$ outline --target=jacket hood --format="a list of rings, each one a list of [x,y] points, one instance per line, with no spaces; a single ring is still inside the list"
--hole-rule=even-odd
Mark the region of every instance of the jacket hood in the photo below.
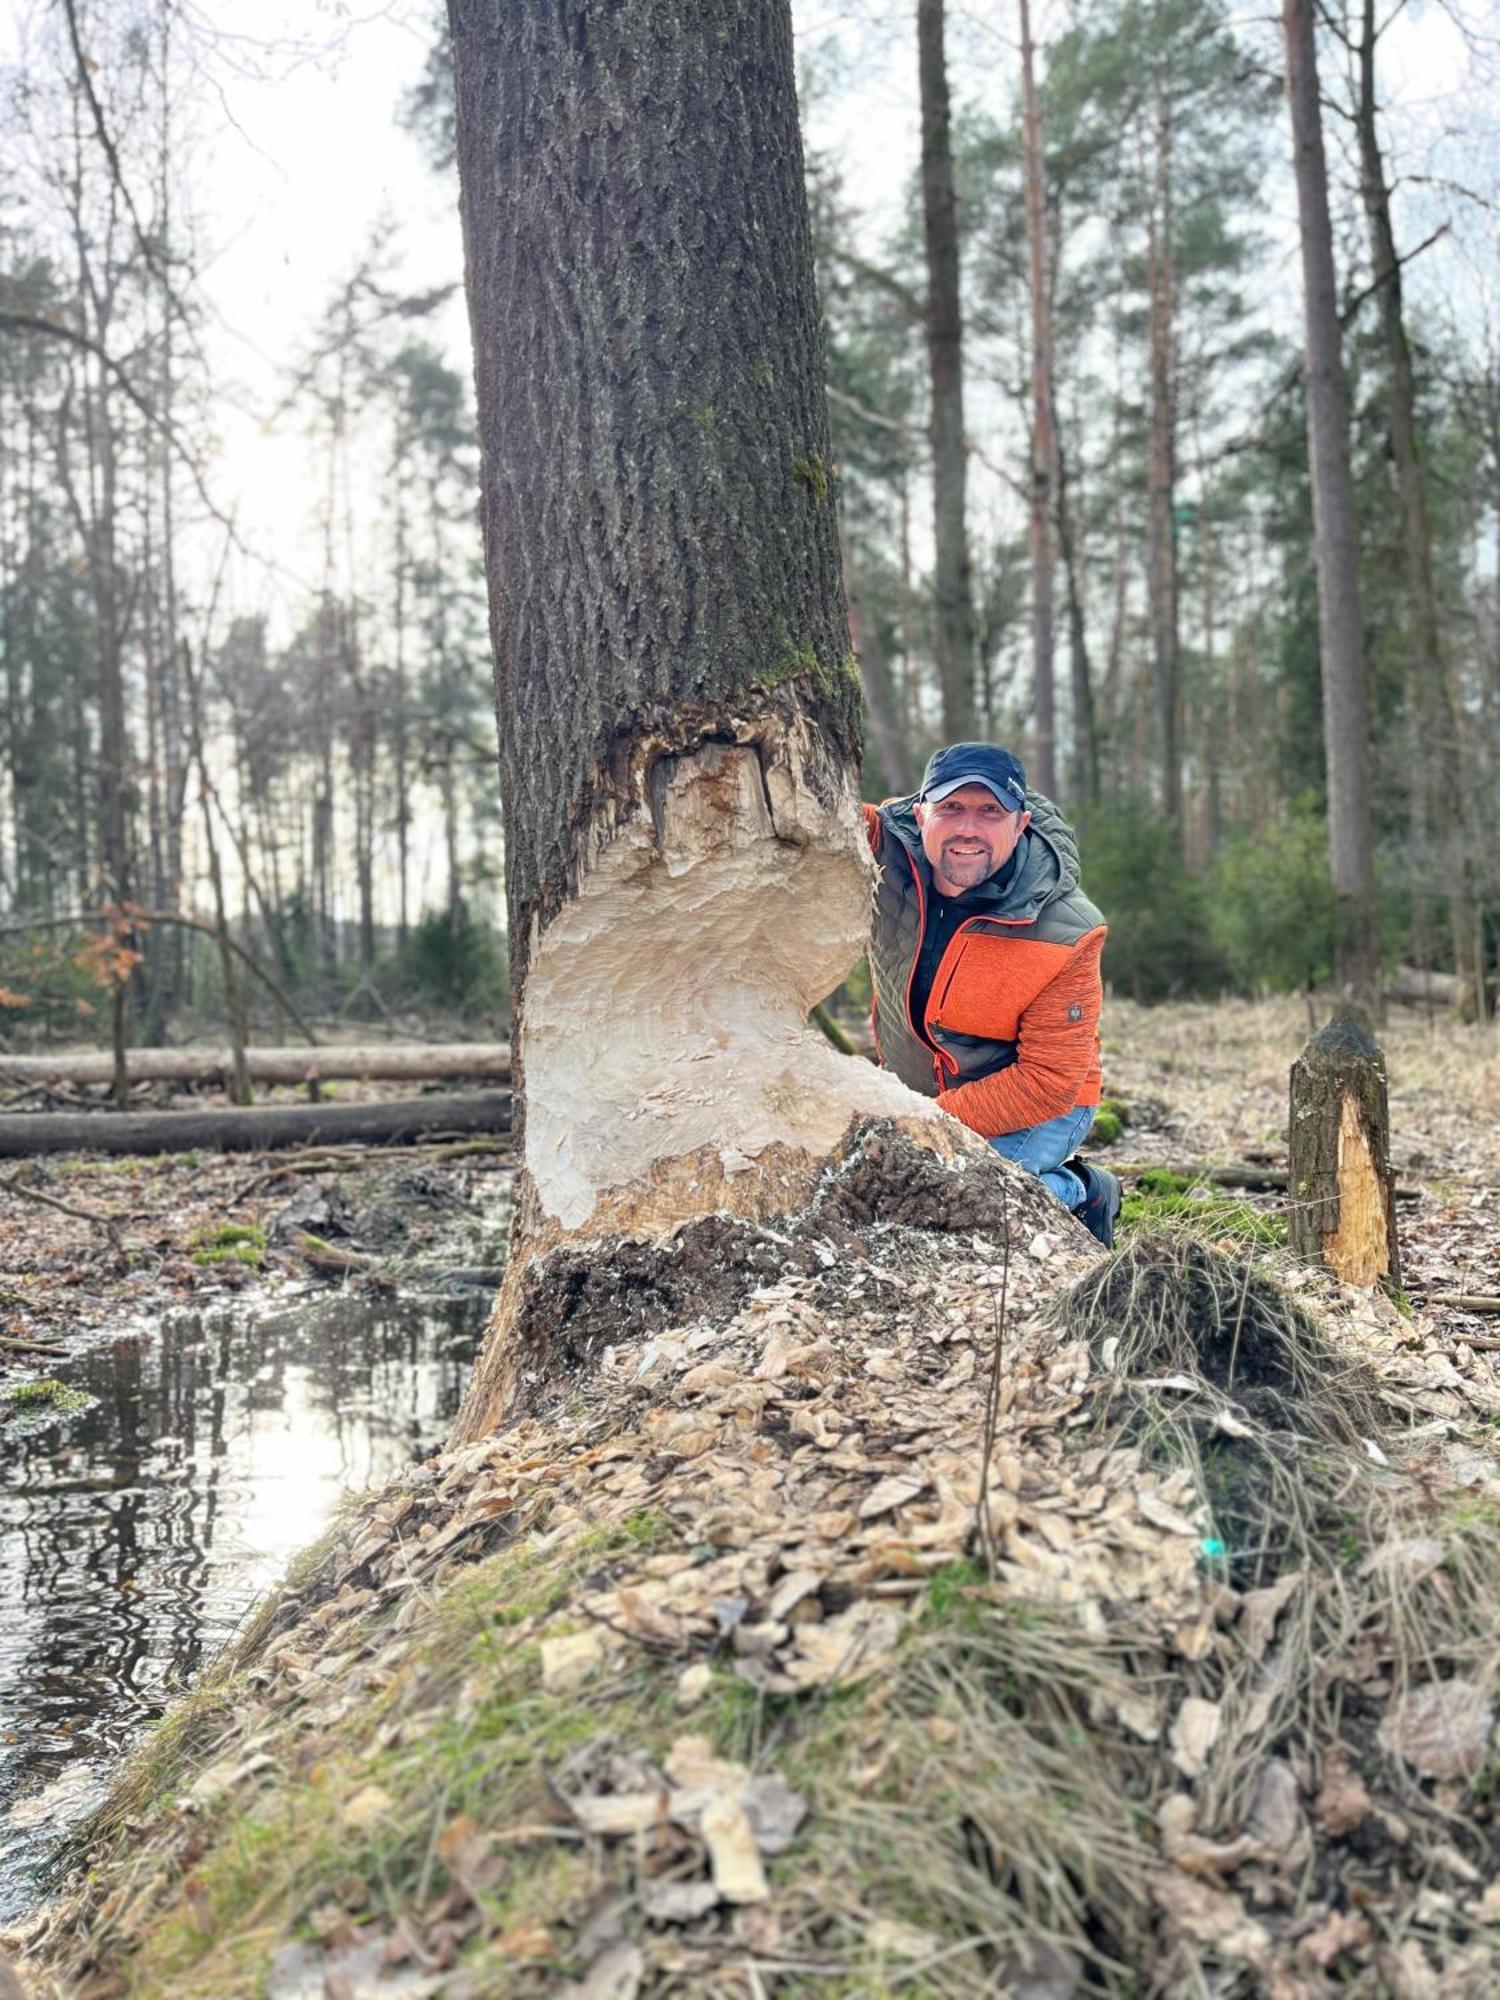
[[[1033,817],[1016,850],[1020,862],[1014,875],[1003,888],[990,881],[967,893],[977,915],[984,915],[984,889],[989,889],[995,915],[1012,923],[1031,921],[1048,902],[1077,888],[1081,876],[1076,834],[1052,801],[1037,791],[1027,790],[1027,807]],[[883,804],[881,815],[912,855],[929,887],[932,872],[923,852],[915,810],[917,794]]]

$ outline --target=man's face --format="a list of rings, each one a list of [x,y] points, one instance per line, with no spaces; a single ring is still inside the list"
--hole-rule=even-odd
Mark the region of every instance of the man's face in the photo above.
[[[923,845],[939,894],[954,896],[979,884],[1008,861],[1031,818],[1029,812],[1008,811],[985,784],[967,784],[934,804],[918,803],[915,809]]]

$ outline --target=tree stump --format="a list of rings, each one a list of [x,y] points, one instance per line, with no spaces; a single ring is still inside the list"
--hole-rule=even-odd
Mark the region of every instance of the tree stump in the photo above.
[[[1288,1243],[1300,1255],[1323,1264],[1342,1281],[1363,1286],[1399,1283],[1399,1259],[1389,1147],[1387,1086],[1384,1060],[1379,1048],[1349,1016],[1341,1014],[1310,1040],[1290,1072]]]

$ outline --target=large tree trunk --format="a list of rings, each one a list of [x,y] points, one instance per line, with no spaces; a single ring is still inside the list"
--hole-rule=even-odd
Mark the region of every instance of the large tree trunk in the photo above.
[[[1467,796],[1461,769],[1457,699],[1440,614],[1434,573],[1427,479],[1418,441],[1414,368],[1405,324],[1401,267],[1396,248],[1377,126],[1375,8],[1372,0],[1364,0],[1355,121],[1359,140],[1361,195],[1370,231],[1372,268],[1385,348],[1389,430],[1401,508],[1402,541],[1411,651],[1408,694],[1413,724],[1413,846],[1421,880],[1416,901],[1423,907],[1434,896],[1448,902],[1456,965],[1461,976],[1476,981],[1474,897],[1470,872],[1480,845],[1466,834]]]
[[[1020,0],[1021,51],[1024,111],[1025,201],[1032,342],[1032,469],[1029,517],[1032,599],[1033,702],[1032,770],[1036,787],[1051,798],[1057,791],[1054,655],[1054,569],[1052,511],[1058,481],[1054,422],[1052,317],[1044,219],[1044,165],[1029,0]]]
[[[944,734],[950,741],[972,738],[976,725],[974,699],[974,623],[966,512],[966,479],[959,254],[944,35],[944,0],[917,0],[924,231],[928,279],[927,328],[931,382],[930,434],[933,468],[935,565],[934,580],[934,635]]]
[[[869,877],[857,812],[858,689],[842,589],[787,0],[623,0],[607,10],[547,0],[450,0],[466,254],[483,466],[483,510],[499,722],[515,1016],[517,1117],[524,1148],[513,1257],[459,1433],[482,1433],[502,1415],[520,1356],[532,1377],[565,1345],[564,1316],[545,1302],[547,1253],[569,1233],[651,1235],[713,1208],[761,1216],[797,1205],[858,1109],[930,1110],[882,1072],[838,1055],[804,1018],[861,952]]]
[[[1283,0],[1287,92],[1292,124],[1305,302],[1305,386],[1315,538],[1331,869],[1338,910],[1335,977],[1342,994],[1373,1019],[1379,1012],[1380,965],[1370,800],[1368,696],[1358,584],[1347,409],[1319,98],[1313,0]]]

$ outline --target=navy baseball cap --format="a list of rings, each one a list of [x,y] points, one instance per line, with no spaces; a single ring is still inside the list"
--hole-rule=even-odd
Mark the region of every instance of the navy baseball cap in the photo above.
[[[928,762],[918,796],[923,802],[934,803],[966,785],[978,783],[987,787],[1010,813],[1026,810],[1026,776],[1022,764],[1009,752],[985,743],[963,742],[937,750]]]

